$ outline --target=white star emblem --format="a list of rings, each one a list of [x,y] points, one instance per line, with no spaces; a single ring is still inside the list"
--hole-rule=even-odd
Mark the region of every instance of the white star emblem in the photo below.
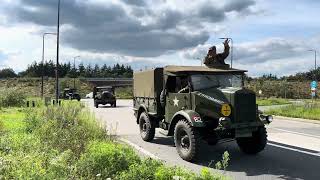
[[[177,106],[178,108],[179,104],[178,105],[179,101],[176,96],[173,101],[174,102],[174,106]]]

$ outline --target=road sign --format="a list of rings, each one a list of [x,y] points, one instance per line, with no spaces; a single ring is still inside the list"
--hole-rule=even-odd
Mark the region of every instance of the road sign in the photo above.
[[[310,85],[312,90],[313,88],[316,89],[318,85],[318,83],[316,81],[312,81]]]

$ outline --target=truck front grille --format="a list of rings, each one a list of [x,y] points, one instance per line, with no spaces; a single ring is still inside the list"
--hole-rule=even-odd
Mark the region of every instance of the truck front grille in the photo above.
[[[244,91],[239,91],[235,93],[235,97],[234,102],[235,103],[234,110],[234,116],[235,122],[239,123],[250,122],[256,121],[256,98],[255,94],[249,91]]]

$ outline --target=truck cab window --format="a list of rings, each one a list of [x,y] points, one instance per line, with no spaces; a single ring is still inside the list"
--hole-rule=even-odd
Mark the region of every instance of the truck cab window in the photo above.
[[[174,76],[168,76],[167,80],[166,85],[167,92],[174,93],[176,88],[176,77]]]

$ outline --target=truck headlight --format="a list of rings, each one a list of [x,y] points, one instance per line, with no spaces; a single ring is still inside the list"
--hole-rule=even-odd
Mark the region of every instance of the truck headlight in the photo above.
[[[270,124],[273,120],[273,116],[269,115],[270,116],[266,116],[266,119]]]
[[[222,125],[230,122],[230,118],[226,117],[220,117],[219,120],[219,124]]]

